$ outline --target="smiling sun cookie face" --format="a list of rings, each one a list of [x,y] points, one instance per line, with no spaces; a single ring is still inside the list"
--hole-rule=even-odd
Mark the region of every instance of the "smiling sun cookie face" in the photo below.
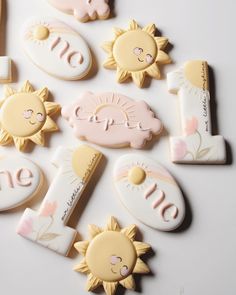
[[[89,242],[87,241],[75,243],[75,247],[84,257],[80,264],[75,267],[76,271],[88,274],[87,289],[90,292],[102,284],[107,294],[110,295],[114,294],[119,283],[127,289],[134,289],[135,286],[132,274],[135,273],[148,273],[149,269],[147,266],[139,257],[150,249],[150,245],[140,242],[134,241],[135,235],[137,230],[135,225],[122,229],[120,229],[119,225],[114,217],[111,217],[105,229],[104,230],[94,225],[90,226],[90,233],[93,239]]]
[[[168,43],[168,39],[164,37],[155,37],[156,28],[154,24],[149,25],[142,30],[135,21],[131,21],[130,25],[128,30],[115,29],[115,39],[111,42],[106,42],[103,46],[104,50],[108,52],[109,55],[107,60],[104,64],[104,67],[110,69],[117,69],[117,81],[121,83],[131,77],[138,87],[142,87],[146,74],[156,79],[160,79],[160,75],[159,64],[170,63],[170,58],[163,50]]]
[[[43,132],[57,130],[57,127],[54,121],[49,116],[58,110],[59,106],[55,103],[47,102],[48,92],[47,87],[35,92],[28,80],[18,92],[9,87],[5,87],[5,98],[1,103],[1,108],[0,121],[1,125],[0,142],[1,145],[7,145],[13,140],[16,146],[19,150],[23,150],[26,146],[29,139],[30,140],[39,145],[43,145],[44,141]]]

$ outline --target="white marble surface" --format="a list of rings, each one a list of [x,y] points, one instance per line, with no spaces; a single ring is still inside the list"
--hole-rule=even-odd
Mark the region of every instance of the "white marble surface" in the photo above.
[[[130,18],[135,18],[142,26],[154,21],[164,36],[168,36],[173,46],[170,54],[175,63],[164,68],[164,74],[179,67],[187,59],[206,59],[212,67],[214,74],[211,96],[213,103],[217,105],[213,113],[217,120],[217,132],[225,137],[233,155],[236,148],[236,135],[235,131],[236,119],[235,113],[236,103],[234,90],[235,78],[235,58],[236,44],[232,29],[236,27],[235,11],[236,7],[234,0],[197,0],[180,0],[176,1],[154,0],[114,0],[115,17],[108,20],[83,24],[51,7],[46,0],[7,0],[6,32],[6,47],[2,43],[4,38],[1,37],[1,55],[9,55],[14,61],[14,86],[20,87],[24,80],[29,79],[37,89],[47,84],[55,101],[63,105],[74,100],[85,90],[119,92],[137,99],[145,99],[158,114],[163,121],[167,130],[166,135],[148,149],[140,152],[157,160],[172,172],[182,187],[189,204],[187,218],[184,230],[174,233],[164,233],[153,230],[139,223],[123,208],[117,196],[111,180],[111,174],[115,161],[120,155],[133,151],[126,149],[114,150],[98,148],[105,154],[107,161],[100,171],[101,177],[97,180],[97,184],[86,191],[82,204],[78,206],[70,224],[76,227],[83,238],[88,239],[87,224],[94,223],[101,226],[105,225],[107,217],[111,214],[118,218],[122,226],[136,222],[142,232],[143,240],[152,244],[155,254],[147,260],[154,276],[142,277],[137,284],[142,294],[177,295],[223,294],[234,295],[236,291],[236,257],[235,253],[236,245],[235,231],[236,225],[235,211],[236,205],[235,188],[236,166],[233,158],[233,164],[221,166],[195,166],[177,165],[170,162],[168,134],[176,134],[180,132],[177,97],[168,93],[166,81],[152,81],[149,87],[141,90],[131,83],[120,85],[115,83],[115,72],[102,69],[101,64],[106,56],[100,46],[102,42],[113,37],[111,26],[126,27]],[[86,277],[73,271],[73,266],[82,258],[76,255],[71,258],[66,258],[17,236],[15,229],[25,206],[17,210],[0,214],[0,293],[6,295],[22,294],[29,295],[54,294],[61,295],[66,294],[70,295],[85,294],[84,288]],[[97,61],[97,68],[91,78],[75,82],[64,82],[49,76],[33,65],[24,54],[22,49],[19,30],[25,20],[32,15],[54,16],[64,21],[82,34],[87,40],[93,51]],[[74,145],[80,142],[72,136],[72,131],[65,120],[58,118],[58,123],[62,132],[50,135],[47,148],[36,147],[27,156],[41,166],[46,175],[47,183],[51,182],[56,172],[50,161],[56,147],[61,144]],[[0,148],[1,154],[13,155],[18,152],[12,147]],[[47,184],[40,197],[30,204],[32,208],[38,208],[46,189]],[[0,96],[3,97],[3,86],[0,84]],[[136,294],[126,290],[125,294]],[[228,161],[232,162],[231,152]]]

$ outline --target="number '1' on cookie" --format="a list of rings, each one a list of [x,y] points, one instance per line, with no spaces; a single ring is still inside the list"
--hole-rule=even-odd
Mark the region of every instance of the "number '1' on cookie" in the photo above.
[[[171,157],[173,162],[178,163],[205,164],[223,164],[226,160],[226,152],[224,139],[221,135],[212,136],[210,104],[208,65],[205,61],[196,60],[186,62],[184,66],[180,69],[170,73],[167,76],[168,88],[171,93],[178,94],[179,98],[182,133],[182,136],[172,136],[170,139]]]
[[[77,203],[90,179],[101,159],[102,154],[93,148],[86,146],[81,146],[75,150],[66,148],[59,147],[56,152],[52,162],[58,169],[58,173],[51,184],[47,193],[38,211],[35,211],[28,208],[25,211],[21,219],[17,228],[17,233],[24,237],[50,249],[55,251],[60,254],[67,255],[75,239],[77,232],[76,230],[67,226],[66,225]]]

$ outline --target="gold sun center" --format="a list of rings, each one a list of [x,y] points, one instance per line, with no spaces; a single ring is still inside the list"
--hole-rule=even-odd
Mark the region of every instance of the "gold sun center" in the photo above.
[[[38,25],[34,30],[33,35],[36,40],[44,40],[48,38],[50,33],[49,29],[45,26],[41,25]]]
[[[131,242],[124,234],[118,232],[108,231],[102,233],[94,238],[94,239],[90,244],[87,250],[86,256],[86,260],[89,268],[92,274],[102,280],[110,282],[122,280],[126,277],[132,272],[136,262],[137,256],[134,247]],[[114,263],[110,260],[112,256],[117,257],[116,261]],[[127,273],[122,275],[122,270],[126,269]]]
[[[132,71],[139,71],[144,69],[150,66],[148,56],[152,57],[153,62],[155,61],[157,54],[157,47],[154,38],[147,33],[141,30],[137,30],[135,31],[129,31],[119,37],[116,41],[113,48],[113,54],[116,61],[120,68]],[[141,44],[139,40],[142,40]]]
[[[5,103],[2,108],[2,124],[6,131],[14,136],[25,137],[31,136],[36,133],[41,129],[45,122],[46,118],[46,111],[44,106],[41,100],[35,95],[25,93],[23,94],[15,94],[8,98],[8,99]],[[29,112],[28,118],[25,118],[24,115],[25,112]],[[39,114],[43,119],[39,121],[38,118]]]
[[[144,182],[144,181],[146,178],[146,172],[140,167],[137,166],[133,167],[133,168],[129,170],[128,177],[129,182],[133,183],[131,184],[139,185]]]

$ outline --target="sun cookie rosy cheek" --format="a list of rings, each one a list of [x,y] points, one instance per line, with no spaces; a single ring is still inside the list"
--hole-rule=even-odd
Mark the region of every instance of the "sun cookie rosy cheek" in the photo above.
[[[209,83],[208,70],[208,64],[204,61],[196,60],[186,62],[184,66],[180,69],[170,73],[167,76],[168,88],[171,93],[177,93],[179,97],[181,121],[182,132],[182,136],[172,136],[170,139],[171,157],[173,162],[178,163],[205,164],[221,164],[226,162],[226,154],[224,138],[220,135],[212,136],[210,101]]]
[[[24,25],[22,36],[24,49],[27,55],[32,61],[35,64],[41,69],[53,76],[66,80],[77,80],[83,78],[90,70],[92,63],[92,59],[89,47],[83,38],[79,34],[64,23],[56,19],[50,18],[33,18]]]
[[[77,234],[76,230],[71,228],[66,225],[77,203],[90,179],[101,159],[102,154],[96,150],[87,146],[80,146],[78,149],[58,148],[52,162],[58,169],[58,173],[51,184],[47,193],[40,207],[38,212],[30,209],[26,209],[17,227],[17,231],[20,235],[41,245],[55,251],[60,254],[67,255]],[[25,228],[29,228],[30,223],[30,230],[25,231]]]
[[[115,93],[106,93],[94,94],[90,92],[86,92],[81,98],[71,105],[62,108],[62,116],[67,120],[74,131],[75,136],[99,145],[114,148],[126,146],[130,146],[134,148],[141,148],[145,146],[146,142],[151,140],[153,136],[158,135],[162,129],[162,124],[160,120],[156,118],[148,105],[143,101],[135,101],[123,95]]]
[[[21,205],[36,195],[40,188],[42,183],[42,174],[40,168],[31,161],[25,158],[19,156],[3,157],[0,160],[0,211],[8,210],[17,207]]]
[[[120,199],[123,204],[129,211],[132,215],[145,224],[162,231],[170,231],[175,229],[181,225],[185,215],[185,203],[181,191],[173,177],[168,173],[166,169],[154,161],[141,155],[135,154],[128,154],[119,158],[115,167],[113,177],[115,185],[119,194]]]

